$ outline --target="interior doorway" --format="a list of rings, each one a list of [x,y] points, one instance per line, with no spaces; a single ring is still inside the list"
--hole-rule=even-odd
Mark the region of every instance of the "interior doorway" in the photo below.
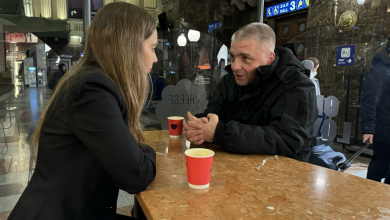
[[[276,46],[282,46],[289,42],[294,43],[295,49],[296,54],[297,52],[297,57],[300,61],[304,59],[305,39],[304,33],[306,32],[307,22],[307,13],[298,15],[285,17],[277,20],[276,42]],[[295,39],[292,41],[290,40]]]

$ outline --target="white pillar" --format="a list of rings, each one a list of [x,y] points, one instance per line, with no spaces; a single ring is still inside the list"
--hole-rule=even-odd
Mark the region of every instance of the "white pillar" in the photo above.
[[[25,16],[29,17],[33,17],[33,13],[32,0],[24,0],[24,6],[25,12]]]
[[[45,18],[52,18],[51,7],[51,0],[41,0],[41,16]]]
[[[66,0],[52,0],[53,8],[53,18],[55,19],[66,20],[67,18],[67,7]],[[55,12],[55,16],[54,14]]]
[[[32,4],[33,14],[34,17],[40,17],[41,11],[41,0],[32,0]]]

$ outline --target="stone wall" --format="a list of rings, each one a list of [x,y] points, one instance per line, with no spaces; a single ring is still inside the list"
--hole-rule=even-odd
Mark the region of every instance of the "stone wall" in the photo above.
[[[390,0],[365,0],[364,5],[358,5],[356,0],[339,0],[337,15],[337,22],[339,22],[340,15],[347,10],[351,10],[357,13],[357,22],[353,30],[345,32],[340,32],[334,21],[334,0],[311,0],[308,10],[307,26],[307,30],[305,34],[305,58],[314,57],[318,58],[320,62],[320,66],[317,77],[319,80],[321,88],[321,93],[326,97],[332,95],[337,97],[340,102],[340,107],[338,115],[333,119],[336,123],[338,128],[337,132],[342,134],[343,124],[345,117],[348,77],[350,78],[349,106],[358,104],[360,80],[362,75],[366,73],[371,67],[372,58],[385,46],[383,44],[390,35]],[[335,66],[337,46],[343,45],[356,45],[355,66],[342,67]],[[352,131],[351,135],[354,135],[356,124],[357,108],[349,108],[347,121],[352,123]],[[244,18],[244,24],[255,21],[256,17],[256,10],[251,9],[247,9]],[[276,31],[277,19],[287,16],[295,16],[291,15],[279,16],[264,20]],[[266,7],[286,1],[282,0],[277,0],[264,5]],[[358,137],[361,136],[359,127]]]
[[[334,19],[334,9],[333,0],[312,0],[308,13],[306,39],[306,46],[305,57],[317,57],[320,61],[320,66],[317,77],[321,86],[321,93],[326,97],[332,95],[336,96],[340,102],[340,107],[338,116],[333,119],[337,124],[338,128],[338,133],[342,133],[343,123],[345,120],[345,107],[358,104],[358,94],[361,76],[367,72],[371,66],[371,60],[384,46],[382,44],[389,37],[390,31],[390,14],[387,10],[389,1],[385,0],[365,0],[364,5],[358,5],[355,0],[344,0],[339,2],[337,20],[341,14],[347,10],[356,11],[358,19],[354,30],[346,32],[340,32],[338,27],[335,26]],[[354,66],[349,66],[345,67],[335,66],[337,46],[343,45],[356,45],[355,62]],[[356,127],[355,119],[357,114],[357,108],[349,108],[348,119],[347,121],[352,122],[352,136]],[[350,76],[350,82],[349,103],[346,104],[348,76]],[[358,136],[360,138],[360,127]]]

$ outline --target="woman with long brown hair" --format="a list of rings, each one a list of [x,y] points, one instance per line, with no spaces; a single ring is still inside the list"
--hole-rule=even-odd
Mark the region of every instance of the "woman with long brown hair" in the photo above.
[[[145,144],[142,134],[142,128],[139,118],[148,94],[148,73],[157,59],[154,52],[157,42],[156,23],[152,16],[139,7],[123,2],[114,2],[103,7],[96,14],[87,32],[83,58],[61,78],[46,109],[40,119],[33,137],[33,145],[38,146],[38,156],[35,171],[30,182],[8,218],[12,220],[30,220],[101,219],[119,219],[116,210],[118,191],[122,189],[132,194],[144,190],[153,180],[156,174],[154,150]]]

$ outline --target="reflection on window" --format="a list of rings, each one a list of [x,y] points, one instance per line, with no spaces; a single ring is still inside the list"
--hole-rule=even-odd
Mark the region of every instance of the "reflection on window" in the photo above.
[[[301,31],[301,32],[305,30],[305,24],[303,23],[302,22],[299,26],[299,31]]]
[[[303,44],[300,44],[297,48],[297,52],[299,53],[303,52],[304,48]]]
[[[288,26],[285,26],[283,29],[283,34],[287,34],[289,30]]]

